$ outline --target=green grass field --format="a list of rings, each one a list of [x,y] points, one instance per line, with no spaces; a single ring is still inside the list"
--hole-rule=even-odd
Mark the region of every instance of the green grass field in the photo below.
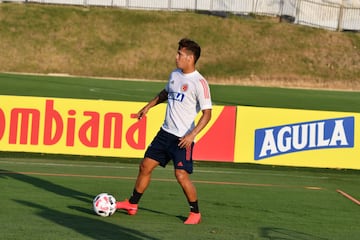
[[[110,192],[120,199],[127,197],[131,191],[137,172],[137,164],[113,162],[100,162],[85,158],[80,161],[75,157],[65,160],[60,159],[50,160],[42,157],[34,159],[22,158],[0,158],[0,184],[3,207],[1,211],[0,222],[3,230],[1,239],[125,239],[129,240],[146,239],[289,239],[358,239],[360,232],[358,206],[336,192],[338,188],[349,193],[355,193],[359,196],[358,187],[360,183],[358,172],[330,171],[313,171],[305,169],[257,168],[215,166],[197,165],[193,179],[198,189],[203,220],[199,226],[186,226],[181,223],[188,214],[188,207],[180,187],[174,180],[172,167],[155,169],[152,183],[143,198],[137,216],[129,216],[123,212],[118,212],[107,218],[96,216],[91,209],[91,203],[94,196],[101,192]]]
[[[5,95],[34,96],[55,97],[89,99],[119,100],[124,101],[148,101],[152,98],[165,86],[165,82],[105,80],[76,77],[36,76],[9,74],[0,73],[0,94]],[[340,91],[314,90],[279,88],[236,86],[233,85],[211,85],[212,101],[218,105],[237,105],[271,107],[303,109],[354,112],[360,112],[360,92],[350,91]]]
[[[340,189],[360,200],[360,184],[359,171],[326,169],[294,168],[240,164],[196,162],[192,178],[198,189],[200,205],[204,221],[198,226],[186,226],[181,223],[188,214],[188,207],[184,196],[173,175],[172,167],[155,169],[152,183],[141,201],[140,210],[136,216],[129,216],[120,211],[107,218],[96,216],[92,210],[92,200],[99,192],[111,192],[119,201],[130,196],[137,173],[137,164],[141,159],[127,159],[0,152],[0,183],[2,207],[0,211],[0,239],[124,239],[129,240],[152,239],[187,239],[218,239],[225,240],[236,239],[289,240],[358,239],[360,235],[359,214],[359,206],[336,191]],[[17,95],[136,101],[148,101],[164,86],[164,82],[142,82],[39,76],[0,74],[0,95]],[[360,112],[360,93],[354,92],[317,91],[292,89],[245,87],[211,85],[214,103],[224,105],[240,105],[263,106],[340,111]]]

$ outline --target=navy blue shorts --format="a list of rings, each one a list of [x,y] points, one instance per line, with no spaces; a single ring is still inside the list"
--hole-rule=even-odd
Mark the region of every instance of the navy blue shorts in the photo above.
[[[165,167],[172,159],[175,169],[181,169],[186,170],[190,175],[193,171],[193,165],[192,154],[194,143],[192,143],[191,147],[187,148],[181,148],[178,146],[179,142],[179,137],[174,135],[167,132],[162,129],[161,128],[147,149],[144,156],[153,159],[159,162],[161,167]]]

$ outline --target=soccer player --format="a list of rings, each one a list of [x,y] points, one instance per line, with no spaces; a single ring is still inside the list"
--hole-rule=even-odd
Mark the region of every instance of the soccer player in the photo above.
[[[117,209],[125,209],[129,215],[136,215],[138,208],[138,203],[140,199],[150,183],[152,171],[159,165],[165,167],[172,159],[177,181],[181,186],[190,206],[190,213],[184,224],[198,224],[201,220],[201,216],[198,204],[197,191],[190,178],[193,168],[192,155],[195,137],[208,123],[211,118],[212,105],[210,91],[208,84],[204,77],[197,71],[195,65],[201,54],[201,47],[195,42],[187,38],[179,40],[176,58],[176,64],[177,68],[171,73],[167,84],[163,90],[143,107],[138,113],[138,119],[141,119],[153,107],[160,103],[167,101],[167,105],[165,119],[159,131],[145,152],[144,157],[139,167],[139,170],[133,193],[129,199],[121,202],[116,202]],[[195,118],[201,110],[201,116],[199,120],[195,125]]]

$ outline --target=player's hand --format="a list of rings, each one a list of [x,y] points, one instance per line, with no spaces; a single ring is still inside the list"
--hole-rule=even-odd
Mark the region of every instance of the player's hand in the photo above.
[[[181,148],[186,148],[190,147],[193,142],[194,142],[195,136],[196,135],[194,135],[190,133],[190,134],[184,136],[184,137],[178,139],[180,140],[178,146]]]
[[[149,110],[145,107],[141,109],[137,114],[137,119],[139,120],[143,119],[141,118],[146,115],[148,111]]]

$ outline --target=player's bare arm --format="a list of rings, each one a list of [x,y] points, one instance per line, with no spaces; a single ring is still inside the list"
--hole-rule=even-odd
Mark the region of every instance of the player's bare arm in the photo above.
[[[164,88],[161,92],[150,101],[149,101],[147,105],[146,105],[137,113],[137,117],[139,120],[144,116],[145,116],[150,109],[151,108],[167,100],[168,98],[168,94]]]
[[[195,139],[196,135],[201,132],[202,129],[207,125],[211,118],[212,109],[206,109],[204,110],[202,110],[202,115],[199,121],[193,130],[188,134],[181,138],[180,137],[179,147],[184,148],[190,147],[192,143]]]

